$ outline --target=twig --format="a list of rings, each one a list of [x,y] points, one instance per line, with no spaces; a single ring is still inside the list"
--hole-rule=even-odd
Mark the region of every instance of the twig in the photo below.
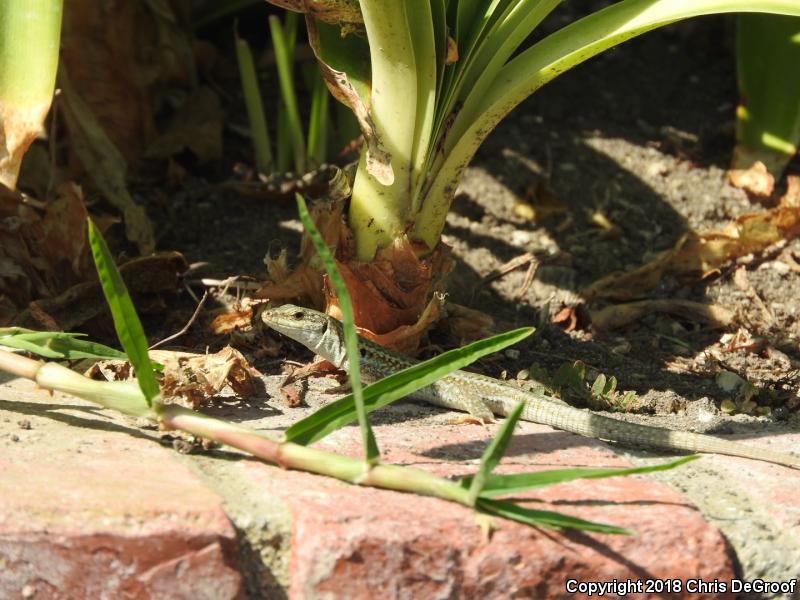
[[[539,266],[540,262],[534,258],[530,262],[522,285],[516,295],[516,299],[520,299],[524,297],[532,284]]]
[[[200,284],[209,287],[223,287],[226,289],[232,286],[242,290],[258,291],[263,285],[254,281],[252,282],[238,281],[235,276],[222,280],[207,278],[202,278],[198,280],[192,280],[188,283]]]
[[[509,273],[518,268],[536,261],[535,257],[532,252],[527,252],[505,263],[492,272],[481,280],[478,285],[484,285]]]
[[[203,295],[194,312],[189,320],[181,330],[174,334],[150,346],[149,350],[152,350],[185,334],[196,320],[200,313],[209,295],[207,289]]]

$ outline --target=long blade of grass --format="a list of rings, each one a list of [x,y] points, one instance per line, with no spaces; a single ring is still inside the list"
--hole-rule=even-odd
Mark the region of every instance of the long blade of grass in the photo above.
[[[370,412],[408,395],[419,389],[428,385],[454,371],[467,366],[482,357],[517,343],[533,333],[533,328],[522,328],[471,343],[465,347],[454,349],[386,377],[366,387],[363,392],[366,411]],[[299,444],[310,444],[357,419],[353,395],[350,394],[323,407],[310,416],[295,423],[285,433],[285,439]]]
[[[444,0],[431,0],[430,4],[435,47],[436,52],[435,57],[437,69],[436,84],[436,93],[437,99],[441,91],[445,68],[445,62],[447,50],[447,33],[446,10]]]
[[[595,479],[648,473],[669,470],[698,459],[699,455],[692,455],[662,464],[647,466],[617,469],[609,468],[590,469],[586,468],[564,469],[556,469],[530,473],[508,474],[501,475],[493,474],[486,477],[480,497],[489,498],[519,493],[546,486],[582,479]],[[460,485],[466,489],[471,489],[473,476],[461,478]]]
[[[286,113],[288,127],[294,161],[295,172],[301,173],[305,172],[306,149],[294,83],[293,72],[294,52],[290,45],[279,17],[272,14],[269,18],[269,22],[279,79],[281,94]]]
[[[547,16],[560,4],[560,0],[520,0],[509,5],[487,31],[470,57],[456,91],[457,97],[463,100],[463,105],[447,136],[449,142],[459,138],[469,125],[472,113],[484,97],[502,68],[513,53]],[[449,151],[449,147],[445,144],[445,154]]]
[[[83,359],[117,359],[128,360],[125,353],[99,343],[83,340],[77,338],[86,334],[78,333],[50,332],[40,332],[15,328],[0,328],[0,345],[27,351],[46,358],[66,360]]]
[[[324,81],[315,68],[314,79],[312,89],[311,107],[308,134],[308,150],[309,156],[317,167],[326,161],[329,133],[330,116],[329,100],[330,96]]]
[[[371,427],[367,418],[367,412],[365,408],[360,369],[360,356],[358,346],[358,336],[355,328],[352,307],[348,290],[336,266],[332,255],[312,220],[303,197],[296,195],[299,215],[308,234],[323,262],[325,269],[336,292],[342,314],[342,320],[347,356],[350,367],[348,375],[353,391],[353,396],[367,463],[376,464],[379,458],[379,450]]]
[[[469,502],[474,506],[484,487],[485,483],[503,456],[511,440],[515,428],[525,407],[525,402],[519,402],[515,408],[509,415],[483,454],[477,472],[471,478],[469,489]]]
[[[282,96],[278,102],[277,111],[276,158],[277,170],[282,173],[288,172],[297,167],[293,163],[293,154],[294,144],[291,137],[291,129],[285,101]],[[299,14],[290,12],[285,14],[283,28],[286,40],[286,55],[293,57],[295,53]],[[286,65],[287,75],[291,81],[295,81],[294,61]]]
[[[480,499],[477,504],[478,508],[486,512],[525,524],[538,527],[543,527],[555,529],[563,529],[567,528],[597,533],[631,535],[633,531],[616,526],[589,521],[555,512],[525,508],[508,501]]]
[[[102,236],[89,218],[88,221],[88,234],[93,257],[103,291],[112,314],[115,329],[119,340],[128,357],[137,377],[137,381],[149,407],[160,399],[160,390],[148,354],[148,343],[141,324],[121,275]]]
[[[425,174],[424,167],[428,156],[430,139],[435,115],[438,64],[434,25],[434,18],[432,12],[431,0],[407,0],[409,3],[407,12],[416,74],[416,104],[415,131],[411,149],[412,197],[416,197],[416,190],[421,187]]]
[[[234,30],[235,48],[245,102],[249,121],[257,168],[262,173],[267,173],[271,171],[273,161],[270,138],[257,76],[251,51],[248,43],[238,35],[236,24]]]

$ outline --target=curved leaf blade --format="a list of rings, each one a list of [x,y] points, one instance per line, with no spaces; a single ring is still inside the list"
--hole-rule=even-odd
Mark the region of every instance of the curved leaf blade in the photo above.
[[[504,454],[510,442],[515,428],[525,407],[525,402],[521,401],[508,416],[498,432],[484,452],[477,472],[471,479],[469,490],[469,503],[474,506],[483,489],[486,482]]]
[[[508,501],[479,499],[477,507],[485,512],[532,526],[556,529],[572,529],[597,533],[624,535],[631,535],[633,531],[616,526],[589,521],[552,511],[548,511],[525,508]]]
[[[351,301],[346,285],[338,271],[332,254],[315,225],[309,213],[304,199],[298,194],[296,197],[300,218],[307,232],[323,262],[326,271],[336,292],[342,314],[342,320],[347,357],[350,368],[348,373],[352,388],[356,415],[360,426],[366,459],[369,464],[377,463],[379,456],[379,450],[365,410],[360,370],[360,355],[358,347],[358,337],[355,327]]]
[[[484,356],[499,351],[520,341],[533,333],[533,328],[522,328],[477,341],[462,348],[454,349],[398,372],[370,385],[364,389],[364,400],[366,412],[370,412],[408,395],[419,389],[428,385],[454,371],[465,367]],[[350,394],[325,406],[308,417],[297,422],[285,432],[285,440],[304,445],[317,441],[332,432],[356,420],[353,395]]]
[[[491,498],[519,493],[546,486],[582,479],[596,479],[647,473],[669,470],[698,459],[699,455],[693,455],[656,465],[618,469],[610,468],[593,469],[589,468],[563,469],[556,469],[530,473],[491,475],[486,478],[480,496],[482,498]],[[459,483],[463,488],[471,489],[473,475],[461,479]]]
[[[103,238],[89,218],[88,223],[88,233],[93,257],[104,294],[111,311],[118,338],[126,353],[135,371],[138,384],[150,408],[160,399],[160,391],[148,354],[148,345],[142,326],[121,275]]]

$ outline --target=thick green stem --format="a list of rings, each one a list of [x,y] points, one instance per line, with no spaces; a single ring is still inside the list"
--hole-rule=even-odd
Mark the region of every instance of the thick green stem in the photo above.
[[[15,187],[22,158],[26,150],[41,130],[53,97],[57,69],[62,13],[62,0],[1,0],[0,5],[0,182],[11,188]]]
[[[149,408],[142,392],[136,382],[112,382],[92,380],[56,363],[44,363],[18,354],[0,350],[0,370],[32,380],[44,389],[64,392],[119,411],[132,416],[155,418],[155,412]]]
[[[800,3],[795,0],[711,0],[700,2],[693,0],[624,0],[575,22],[551,35],[520,54],[501,69],[484,97],[477,100],[466,99],[474,108],[457,116],[451,131],[464,132],[455,138],[446,140],[446,146],[451,149],[426,190],[420,212],[416,219],[412,235],[432,248],[438,243],[456,187],[461,175],[477,149],[497,124],[519,103],[558,75],[609,48],[658,27],[691,17],[728,12],[764,12],[800,16]]]
[[[372,87],[370,101],[370,113],[379,145],[389,156],[394,180],[387,185],[382,184],[367,170],[366,147],[363,152],[355,180],[349,215],[350,228],[354,231],[359,260],[372,260],[377,249],[388,245],[404,231],[410,207],[412,183],[411,166],[416,127],[417,101],[417,78],[413,46],[406,11],[406,3],[393,0],[361,0],[361,7],[371,52]]]

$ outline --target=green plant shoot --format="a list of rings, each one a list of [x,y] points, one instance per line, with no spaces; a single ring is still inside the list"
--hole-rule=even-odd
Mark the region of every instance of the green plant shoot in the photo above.
[[[312,220],[302,196],[296,195],[299,215],[308,234],[322,260],[332,284],[336,290],[340,305],[345,338],[347,356],[350,367],[349,378],[352,388],[367,463],[371,465],[377,464],[379,457],[379,452],[374,435],[368,421],[364,401],[359,363],[358,336],[355,328],[352,308],[347,288],[337,269],[332,255]]]

